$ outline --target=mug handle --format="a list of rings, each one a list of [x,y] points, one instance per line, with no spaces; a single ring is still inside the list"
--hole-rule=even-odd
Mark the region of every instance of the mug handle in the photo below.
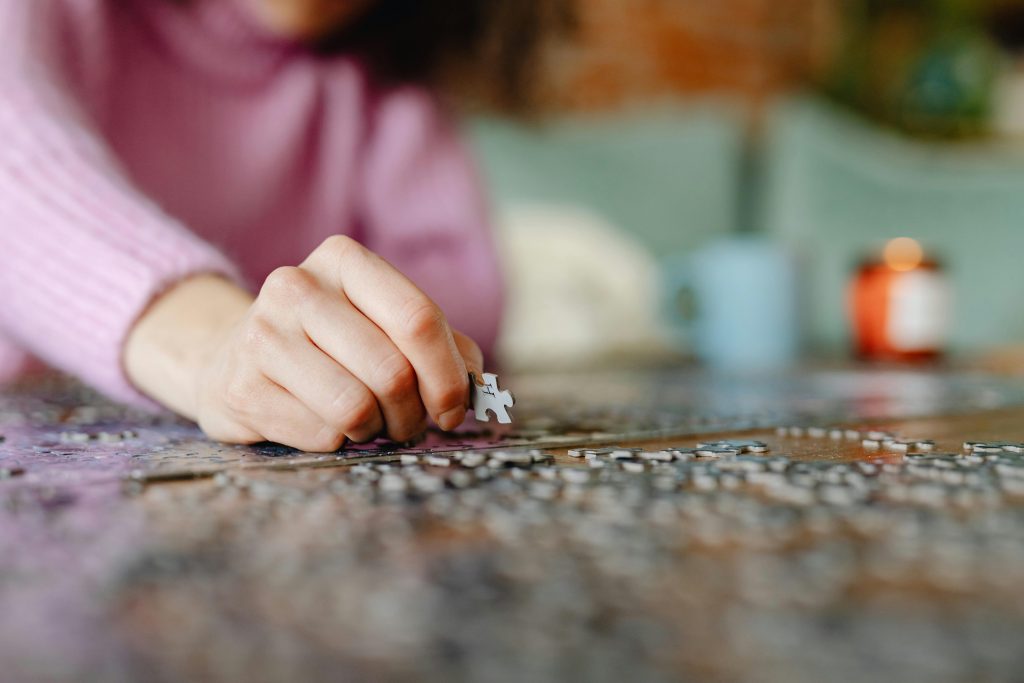
[[[699,316],[699,303],[690,266],[687,259],[671,259],[662,263],[662,314],[670,332],[682,342],[691,346],[694,342],[695,329]]]

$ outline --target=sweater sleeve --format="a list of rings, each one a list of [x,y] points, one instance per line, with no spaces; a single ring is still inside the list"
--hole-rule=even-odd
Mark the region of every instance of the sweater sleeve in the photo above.
[[[504,298],[502,274],[488,220],[487,207],[478,172],[452,124],[429,93],[408,87],[383,96],[375,111],[363,180],[363,216],[367,246],[394,264],[439,304],[454,327],[473,338],[488,355],[493,351],[498,334]]]
[[[190,275],[207,272],[236,277],[234,269],[224,256],[175,221],[133,186],[111,152],[61,82],[55,54],[57,40],[53,0],[0,0],[0,252],[3,256],[0,278],[0,325],[7,336],[53,366],[76,375],[113,398],[142,405],[152,405],[133,388],[122,369],[122,347],[131,328],[153,298],[174,283]]]

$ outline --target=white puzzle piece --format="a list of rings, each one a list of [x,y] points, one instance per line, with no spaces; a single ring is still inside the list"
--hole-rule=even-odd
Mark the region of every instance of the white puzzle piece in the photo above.
[[[512,419],[507,410],[514,406],[515,401],[511,391],[500,391],[498,387],[498,377],[492,373],[483,373],[479,382],[475,375],[471,374],[470,379],[473,390],[473,406],[477,420],[483,422],[490,422],[488,411],[492,412],[500,424],[511,424]]]

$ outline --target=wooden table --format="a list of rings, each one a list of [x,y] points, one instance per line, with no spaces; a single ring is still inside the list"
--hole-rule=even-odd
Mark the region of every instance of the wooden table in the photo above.
[[[569,443],[589,443],[576,431],[601,413],[579,413],[588,403],[568,404],[569,418],[551,414],[549,393],[527,389],[544,408],[521,421],[533,426],[545,424],[553,461],[497,462],[492,450],[479,451],[492,464],[467,467],[463,456],[411,450],[322,457],[273,449],[251,451],[208,444],[189,425],[135,416],[66,389],[15,399],[0,411],[8,440],[0,457],[0,660],[7,680],[1013,680],[1024,670],[1024,457],[1011,452],[971,458],[963,450],[963,441],[1024,441],[1024,404],[1015,402],[1012,387],[984,410],[966,398],[965,413],[843,424],[936,441],[934,452],[915,455],[863,448],[859,439],[779,435],[773,427],[621,441],[649,452],[721,439],[761,440],[771,449],[760,455],[650,463],[633,473],[608,459],[601,468],[567,454]],[[636,408],[645,391],[619,391],[620,406]],[[544,442],[540,427],[520,440]],[[607,444],[610,433],[594,433],[593,443]],[[183,475],[190,457],[198,463],[192,476]]]

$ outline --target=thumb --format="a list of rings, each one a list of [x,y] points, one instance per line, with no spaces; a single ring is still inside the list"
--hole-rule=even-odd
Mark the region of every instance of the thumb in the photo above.
[[[467,372],[475,376],[479,380],[483,373],[484,358],[482,352],[477,344],[472,339],[461,333],[456,330],[453,334],[457,349],[462,357],[466,366]]]

